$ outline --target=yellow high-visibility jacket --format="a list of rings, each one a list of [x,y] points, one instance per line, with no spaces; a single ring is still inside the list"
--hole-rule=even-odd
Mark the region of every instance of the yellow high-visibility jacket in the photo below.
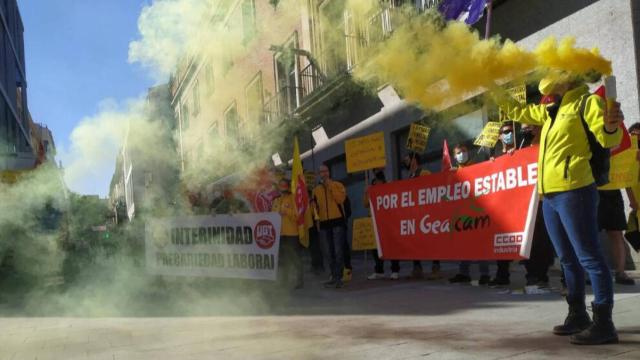
[[[316,202],[318,214],[320,222],[323,222],[331,220],[342,219],[343,215],[341,209],[346,197],[346,191],[344,185],[337,181],[328,181],[328,184],[320,184],[315,187],[313,191],[313,196]]]
[[[290,194],[283,194],[279,197],[274,200],[272,207],[272,211],[280,213],[282,217],[281,230],[281,236],[299,236],[297,222],[297,215],[295,205],[295,199],[293,194],[289,193]]]
[[[579,112],[582,98],[587,96],[584,118],[589,128],[599,143],[606,148],[614,147],[620,143],[622,136],[622,131],[618,129],[612,135],[606,132],[604,126],[604,113],[606,104],[604,100],[598,96],[589,94],[588,86],[584,85],[567,92],[562,99],[556,118],[553,122],[548,113],[545,105],[528,105],[524,107],[511,104],[507,105],[509,119],[524,123],[542,126],[538,163],[538,191],[542,194],[567,191],[587,186],[594,182],[589,161],[592,156],[588,139],[582,124]]]

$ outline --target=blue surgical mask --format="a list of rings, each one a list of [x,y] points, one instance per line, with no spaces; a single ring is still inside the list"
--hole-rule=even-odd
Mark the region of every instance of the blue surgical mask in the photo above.
[[[454,155],[458,164],[466,164],[468,161],[468,153],[466,152],[461,152]]]
[[[502,138],[504,143],[507,145],[511,145],[514,143],[513,134],[513,130],[512,132],[504,134],[502,134]]]

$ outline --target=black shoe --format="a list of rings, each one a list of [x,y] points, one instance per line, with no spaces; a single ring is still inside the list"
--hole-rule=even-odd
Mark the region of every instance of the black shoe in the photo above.
[[[336,289],[339,289],[343,287],[344,285],[345,284],[341,281],[336,281],[335,286]]]
[[[469,276],[461,274],[456,274],[455,276],[449,279],[449,282],[452,283],[469,283],[471,282],[471,278]]]
[[[620,273],[616,273],[615,278],[615,282],[616,284],[633,286],[635,283],[634,279],[630,278],[626,273],[622,272]]]
[[[618,343],[618,336],[614,325],[612,321],[612,304],[598,304],[592,303],[594,322],[585,330],[572,336],[570,340],[571,344],[584,345],[590,345],[613,344]]]
[[[567,298],[567,302],[569,306],[568,314],[563,325],[558,325],[553,328],[553,334],[563,336],[576,334],[588,328],[592,323],[590,318],[586,310],[586,306],[584,300],[572,301],[570,302]]]
[[[491,280],[490,280],[488,284],[491,287],[507,286],[510,285],[510,280],[507,278],[495,278]]]
[[[482,275],[479,279],[478,284],[481,285],[488,285],[490,281],[490,276],[486,275]]]

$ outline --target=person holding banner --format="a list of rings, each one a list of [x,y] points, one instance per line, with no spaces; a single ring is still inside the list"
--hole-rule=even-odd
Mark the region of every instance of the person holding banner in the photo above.
[[[377,249],[372,250],[373,257],[375,262],[374,273],[368,276],[367,280],[376,280],[385,278],[384,271],[384,261],[379,258]],[[370,186],[374,186],[378,184],[382,184],[386,183],[386,178],[383,169],[376,169],[374,172],[374,177],[371,182]],[[399,271],[400,269],[399,260],[391,260],[391,271],[390,280],[399,280]],[[369,187],[366,188],[363,198],[363,203],[364,207],[368,209],[370,208],[369,195]]]
[[[508,121],[503,123],[500,129],[500,133],[499,138],[502,149],[500,156],[506,154],[512,155],[516,149],[516,143],[514,127],[512,121]],[[488,285],[491,287],[495,287],[506,286],[510,284],[510,260],[496,260],[497,269],[495,277],[489,281]],[[491,158],[492,161],[495,158]]]
[[[599,229],[606,231],[611,247],[615,272],[615,280],[616,284],[625,285],[635,285],[635,281],[626,274],[625,267],[627,251],[623,234],[627,227],[627,222],[621,190],[599,190],[598,219]]]
[[[272,212],[276,212],[280,214],[282,218],[280,237],[279,276],[280,283],[285,286],[291,282],[291,277],[294,277],[294,289],[301,289],[303,286],[303,265],[301,255],[302,249],[299,241],[299,237],[297,221],[297,214],[295,204],[295,198],[290,189],[291,180],[284,178],[278,181],[278,188],[280,192],[280,196],[275,199],[272,206]]]
[[[346,238],[344,234],[346,227],[342,207],[346,197],[346,189],[340,182],[332,180],[328,166],[324,164],[319,167],[319,172],[321,183],[314,188],[312,201],[318,214],[320,223],[320,240],[325,256],[328,260],[331,271],[331,277],[329,281],[325,282],[325,287],[343,288],[343,283],[342,279],[344,264],[344,242]]]
[[[457,166],[458,167],[453,168],[454,171],[458,169],[473,165],[473,162],[470,158],[467,146],[463,144],[457,144],[454,148],[454,156]],[[449,279],[449,283],[471,283],[470,270],[472,261],[465,260],[459,262],[459,271],[455,276]],[[489,263],[486,261],[478,261],[479,270],[481,275],[478,282],[479,285],[486,285],[490,282],[489,267]]]
[[[593,345],[618,342],[618,336],[612,320],[613,296],[612,278],[598,237],[597,214],[598,193],[590,161],[592,154],[588,131],[603,148],[610,148],[620,144],[622,131],[618,129],[624,118],[619,103],[612,101],[609,107],[599,96],[590,95],[588,87],[576,77],[560,74],[542,80],[538,86],[542,95],[553,95],[556,100],[550,105],[522,105],[504,96],[499,101],[500,105],[507,110],[508,117],[519,122],[542,126],[541,141],[538,163],[538,190],[543,196],[543,212],[546,226],[565,273],[569,311],[564,323],[555,327],[553,333],[559,335],[571,335],[571,344]],[[591,280],[595,299],[592,303],[594,318],[592,322],[586,310],[585,297],[585,269]]]
[[[537,208],[537,213],[532,241],[532,246],[529,259],[524,261],[524,265],[526,270],[525,278],[527,287],[531,286],[546,290],[549,286],[548,270],[553,265],[555,254],[547,231],[544,222],[544,214],[540,203]],[[520,131],[520,149],[532,146],[538,146],[540,142],[541,127],[528,124],[523,124]]]
[[[430,172],[422,168],[422,159],[419,153],[412,152],[404,157],[403,162],[405,169],[409,171],[408,180],[419,176],[429,175]],[[412,272],[410,278],[415,279],[422,279],[424,276],[422,265],[420,260],[414,260]],[[430,280],[436,280],[442,278],[440,271],[440,260],[432,260],[432,271],[428,278]]]

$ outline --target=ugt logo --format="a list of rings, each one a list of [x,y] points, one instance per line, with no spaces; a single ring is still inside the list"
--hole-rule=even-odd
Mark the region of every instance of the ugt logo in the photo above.
[[[272,223],[266,220],[260,220],[256,225],[254,231],[254,236],[256,243],[260,248],[265,250],[270,249],[274,245],[276,238],[276,232],[275,228]]]

